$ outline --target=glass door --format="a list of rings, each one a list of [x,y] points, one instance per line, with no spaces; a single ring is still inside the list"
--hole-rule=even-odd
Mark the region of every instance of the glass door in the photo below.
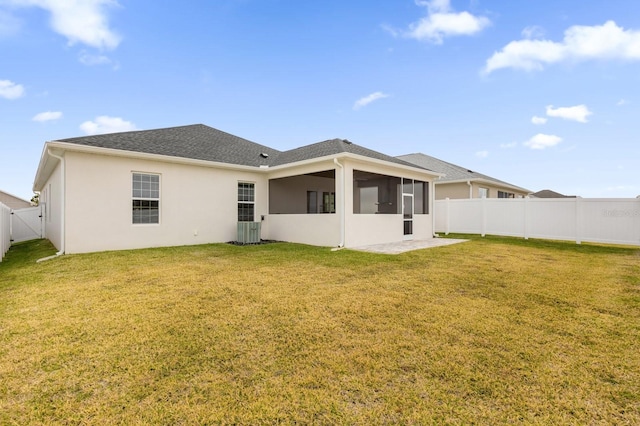
[[[413,239],[413,224],[414,204],[413,195],[403,194],[403,210],[404,240],[409,240]]]

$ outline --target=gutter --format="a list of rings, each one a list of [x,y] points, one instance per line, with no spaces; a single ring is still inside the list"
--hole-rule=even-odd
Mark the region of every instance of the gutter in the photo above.
[[[340,167],[340,180],[342,188],[340,192],[341,194],[341,199],[340,232],[340,242],[337,248],[343,248],[345,241],[345,217],[346,213],[345,196],[346,185],[345,184],[345,176],[344,165],[340,164],[337,158],[333,158],[334,164]]]
[[[62,178],[61,187],[61,245],[60,250],[56,254],[57,257],[65,253],[65,237],[66,233],[65,229],[66,215],[65,216],[66,204],[65,198],[66,192],[66,182],[65,161],[63,156],[59,156],[55,154],[49,148],[46,152],[52,157],[58,159],[61,163],[61,176]]]
[[[472,199],[473,197],[473,187],[470,180],[467,180],[466,182],[469,187],[469,199]]]

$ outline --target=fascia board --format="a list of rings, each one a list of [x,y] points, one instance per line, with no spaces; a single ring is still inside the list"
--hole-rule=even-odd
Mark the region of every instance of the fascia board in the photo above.
[[[509,189],[515,190],[521,192],[531,193],[532,191],[524,188],[488,179],[482,178],[471,178],[467,179],[448,180],[440,181],[436,181],[433,183],[440,185],[458,183],[475,182],[489,184],[493,186]]]
[[[418,172],[427,174],[436,178],[443,176],[445,175],[418,167],[413,167],[360,155],[349,153],[341,153],[310,159],[270,167],[263,170],[277,171],[295,167],[308,165],[321,162],[332,161],[335,159],[350,159],[361,162],[396,168],[413,172]]]

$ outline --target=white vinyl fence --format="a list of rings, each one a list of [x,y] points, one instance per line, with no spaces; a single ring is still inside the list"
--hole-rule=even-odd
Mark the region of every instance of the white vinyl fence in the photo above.
[[[13,242],[14,243],[42,238],[44,234],[42,215],[42,206],[13,210],[0,202],[0,263]]]
[[[436,200],[435,205],[435,231],[442,233],[464,233],[486,235],[486,234],[518,237],[576,241],[576,243],[591,242],[632,245],[640,245],[640,198],[630,199],[597,199],[579,198],[547,199],[526,198],[518,199],[476,199]]]
[[[11,244],[11,209],[7,206],[1,203],[0,204],[0,263],[9,249]]]
[[[13,243],[42,238],[43,236],[42,206],[33,207],[14,210],[13,209],[11,221],[11,239]]]

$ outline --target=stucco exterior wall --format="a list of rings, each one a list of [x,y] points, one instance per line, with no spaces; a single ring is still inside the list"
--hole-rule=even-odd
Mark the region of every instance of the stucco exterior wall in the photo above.
[[[268,238],[280,241],[294,242],[319,246],[336,247],[340,242],[340,218],[335,214],[277,214],[273,215],[269,215],[266,220],[269,229]]]
[[[403,214],[353,214],[353,171],[357,170],[424,181],[429,183],[429,214],[414,214],[413,239],[427,239],[433,237],[433,223],[432,219],[433,203],[433,184],[431,179],[421,173],[389,166],[372,164],[350,160],[344,162],[346,187],[345,200],[346,213],[345,218],[345,247],[355,247],[374,244],[397,242],[404,240],[403,229]],[[338,195],[335,199],[338,203]]]
[[[7,193],[0,191],[0,203],[4,204],[10,208],[15,210],[19,209],[32,207],[30,202],[17,197]]]
[[[450,199],[469,199],[469,185],[465,182],[454,182],[452,183],[440,183],[436,185],[436,189],[435,198],[438,200],[449,198]],[[516,198],[527,196],[527,193],[521,192],[516,190],[482,182],[473,182],[472,180],[471,185],[472,189],[471,198],[480,198],[479,192],[479,188],[488,188],[488,198],[498,198],[498,191],[502,191],[514,194]]]
[[[63,182],[62,163],[59,162],[46,182],[40,195],[40,203],[44,204],[44,216],[45,230],[44,235],[58,250],[62,250],[62,231],[64,218],[63,215]]]
[[[248,171],[228,170],[165,162],[71,152],[66,153],[66,213],[67,217],[65,251],[71,253],[151,247],[184,245],[231,241],[237,238],[237,185],[239,181],[255,183],[255,220],[259,221],[267,212],[268,189],[266,176]],[[132,172],[160,174],[160,224],[132,224]],[[264,226],[263,233],[269,234],[268,226]]]

